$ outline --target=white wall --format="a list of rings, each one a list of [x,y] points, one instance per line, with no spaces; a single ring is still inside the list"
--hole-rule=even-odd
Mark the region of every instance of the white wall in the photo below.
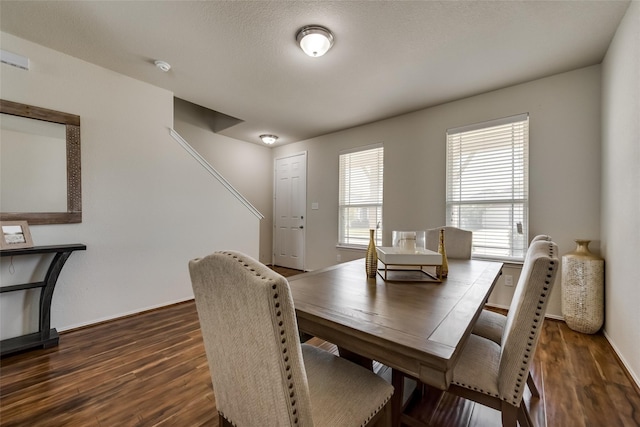
[[[606,261],[605,296],[605,331],[610,341],[640,386],[640,141],[640,2],[632,2],[616,33],[603,62],[602,155],[602,243],[603,255]]]
[[[593,66],[426,109],[413,113],[281,147],[274,148],[274,157],[308,150],[308,194],[306,248],[308,269],[315,269],[336,263],[338,255],[344,261],[364,256],[363,252],[336,249],[338,224],[338,156],[341,149],[382,142],[385,149],[383,243],[389,245],[392,230],[427,229],[445,224],[445,129],[526,112],[530,114],[530,235],[550,234],[558,244],[561,255],[575,248],[574,238],[586,238],[594,240],[590,247],[598,252],[600,236],[600,66]],[[508,307],[514,289],[504,287],[501,281],[489,302]],[[551,315],[560,316],[560,281],[558,279],[548,308]],[[517,281],[519,268],[506,268],[504,274],[512,274]],[[319,210],[309,209],[313,202],[319,203]]]
[[[73,253],[62,271],[53,298],[51,326],[63,330],[191,298],[192,294],[187,265],[188,260],[221,249],[236,249],[258,258],[259,221],[188,155],[168,134],[173,124],[173,94],[169,92],[4,33],[0,43],[3,49],[31,58],[31,70],[27,71],[1,64],[0,96],[4,99],[75,114],[81,117],[83,220],[81,224],[32,226],[31,231],[35,245],[81,242],[87,245],[87,251]],[[34,331],[37,327],[37,296],[35,291],[1,294],[2,339]],[[0,278],[3,286],[42,279],[31,274],[34,268],[41,274],[47,265],[38,258],[15,257],[13,261],[14,273],[9,272],[9,259],[3,258]]]
[[[202,156],[242,194],[265,217],[260,222],[260,237],[259,260],[265,264],[271,264],[272,260],[273,200],[272,180],[273,168],[272,152],[270,148],[238,140],[214,133],[205,126],[198,126],[181,119],[181,112],[175,111],[174,129]]]

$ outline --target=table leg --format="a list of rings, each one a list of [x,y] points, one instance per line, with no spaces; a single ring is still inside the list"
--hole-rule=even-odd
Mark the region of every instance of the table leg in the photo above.
[[[338,347],[339,355],[343,358],[364,367],[369,370],[373,371],[373,360],[350,351],[342,347]]]
[[[394,388],[394,393],[391,398],[391,413],[392,427],[400,427],[403,408],[404,380],[404,374],[398,370],[392,369],[392,385]],[[353,352],[338,346],[339,356],[370,370],[373,370],[373,360]]]
[[[392,369],[392,385],[394,388],[394,393],[391,398],[392,426],[393,427],[400,427],[401,423],[401,418],[403,406],[404,378],[404,374],[396,369]]]

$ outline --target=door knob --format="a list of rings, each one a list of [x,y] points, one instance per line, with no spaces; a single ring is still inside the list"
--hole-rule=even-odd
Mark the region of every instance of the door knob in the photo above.
[[[303,226],[299,226],[300,230],[301,229],[305,228]]]

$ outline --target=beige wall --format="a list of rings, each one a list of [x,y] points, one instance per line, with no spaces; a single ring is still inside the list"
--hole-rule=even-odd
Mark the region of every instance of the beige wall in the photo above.
[[[632,2],[616,33],[603,63],[602,154],[602,241],[603,255],[606,261],[605,298],[605,331],[610,341],[640,386],[640,142],[640,2]]]
[[[273,186],[272,182],[273,164],[271,149],[263,146],[238,140],[214,133],[203,124],[197,125],[181,118],[181,112],[176,111],[174,125],[175,130],[203,157],[265,217],[260,221],[259,246],[259,260],[265,264],[271,264],[272,260],[273,200]]]
[[[173,94],[169,92],[7,34],[1,33],[1,48],[31,58],[31,69],[26,71],[2,64],[0,90],[1,98],[79,115],[81,119],[83,222],[79,224],[31,226],[31,231],[35,245],[81,242],[87,245],[87,251],[73,253],[62,272],[53,298],[51,326],[62,330],[192,298],[192,293],[187,266],[188,260],[221,249],[236,249],[258,258],[259,221],[195,161],[168,133],[173,124]],[[0,337],[5,338],[33,331],[37,328],[37,291],[4,293],[0,299],[1,327]],[[42,279],[31,271],[43,274],[47,264],[38,258],[15,257],[13,261],[14,272],[10,274],[7,257],[2,259],[0,278],[3,286]]]
[[[530,116],[530,235],[550,234],[559,245],[560,252],[565,253],[574,249],[573,238],[593,239],[592,248],[598,251],[600,238],[600,66],[593,66],[441,105],[383,121],[273,149],[275,158],[294,152],[308,150],[308,194],[306,248],[308,269],[315,269],[336,263],[338,257],[343,261],[364,256],[362,252],[337,249],[338,154],[342,149],[382,142],[385,148],[383,243],[389,244],[393,229],[425,229],[445,224],[445,133],[447,128],[528,112]],[[491,299],[492,304],[508,306],[514,289],[504,286],[501,280]],[[559,279],[549,306],[550,315],[561,316]],[[517,281],[519,268],[506,268],[504,274],[512,274]],[[320,205],[318,210],[309,209],[314,201]]]

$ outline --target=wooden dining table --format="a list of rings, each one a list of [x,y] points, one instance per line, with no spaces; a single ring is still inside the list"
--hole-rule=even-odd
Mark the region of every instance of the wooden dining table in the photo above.
[[[472,328],[501,273],[503,263],[490,261],[450,259],[448,277],[439,282],[417,282],[384,280],[379,274],[374,278],[367,278],[364,258],[291,277],[289,281],[300,331],[321,338],[338,346],[341,354],[377,361],[400,373],[408,375],[428,385],[446,390],[452,379],[453,369]],[[396,412],[402,403],[402,393],[395,392],[392,407]],[[392,418],[399,420],[397,413]]]

